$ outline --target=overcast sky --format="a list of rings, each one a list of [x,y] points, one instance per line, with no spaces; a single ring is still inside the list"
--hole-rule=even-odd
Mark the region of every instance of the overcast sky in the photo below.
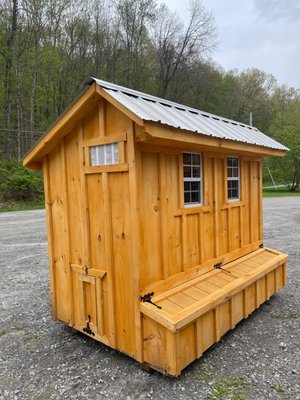
[[[236,69],[240,70],[254,67],[273,74],[280,84],[286,84],[300,89],[300,0],[201,0],[207,10],[212,11],[215,16],[219,43],[218,47],[212,54],[212,59],[221,65],[225,70]],[[177,11],[181,18],[188,18],[189,0],[162,0],[171,9]]]

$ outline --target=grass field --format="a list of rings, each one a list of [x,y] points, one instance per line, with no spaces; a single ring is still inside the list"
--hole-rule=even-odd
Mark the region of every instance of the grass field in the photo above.
[[[4,212],[19,211],[28,210],[41,209],[45,208],[45,206],[44,201],[40,201],[38,202],[15,202],[0,204],[0,212]]]
[[[295,192],[290,192],[284,187],[276,188],[269,188],[263,189],[263,197],[285,197],[296,196],[300,196],[300,192],[299,190]]]

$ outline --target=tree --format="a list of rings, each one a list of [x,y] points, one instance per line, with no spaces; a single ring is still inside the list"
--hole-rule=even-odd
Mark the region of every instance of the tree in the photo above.
[[[215,23],[213,15],[205,10],[204,6],[200,0],[194,0],[191,2],[190,17],[187,27],[183,24],[177,14],[171,12],[164,4],[160,7],[156,21],[153,27],[152,40],[152,44],[155,50],[158,66],[158,79],[161,96],[166,97],[170,84],[174,78],[180,66],[184,63],[190,63],[201,58],[205,54],[209,53],[216,45],[215,39],[216,35]]]
[[[270,134],[274,139],[287,146],[290,150],[286,156],[284,157],[273,159],[269,159],[269,165],[278,181],[284,182],[289,191],[293,192],[298,189],[300,182],[300,100],[298,99],[291,103],[287,111],[288,112],[279,112],[270,127]]]

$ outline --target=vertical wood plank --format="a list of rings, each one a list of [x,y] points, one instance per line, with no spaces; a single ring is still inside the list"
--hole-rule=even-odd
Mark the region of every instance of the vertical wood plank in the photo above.
[[[97,279],[96,277],[96,303],[97,323],[97,330],[99,335],[102,336],[104,335],[104,326],[103,307],[103,300],[104,302],[103,295],[103,284],[102,280],[99,276]]]
[[[259,168],[258,177],[258,186],[259,186],[258,190],[258,194],[259,198],[258,197],[259,215],[259,222],[258,220],[259,226],[259,240],[263,240],[263,214],[262,189],[262,159],[259,163],[258,161],[258,170]]]
[[[198,216],[198,223],[199,241],[199,263],[202,264],[205,260],[205,230],[203,218],[202,213],[199,213]]]
[[[81,193],[80,200],[81,204],[80,205],[82,212],[82,223],[81,230],[82,234],[83,252],[83,264],[90,265],[90,258],[91,260],[90,251],[90,239],[89,234],[90,230],[89,223],[89,214],[88,210],[87,187],[86,177],[84,171],[85,160],[84,159],[84,148],[83,144],[84,136],[83,123],[82,125],[82,121],[79,126],[78,133],[79,162],[80,166],[80,179]]]
[[[65,244],[66,262],[66,272],[68,277],[69,289],[68,294],[69,292],[69,311],[70,325],[74,326],[74,305],[73,282],[73,276],[71,267],[70,256],[70,229],[73,229],[70,225],[70,219],[69,202],[73,200],[69,198],[68,182],[67,175],[66,150],[65,141],[63,138],[60,142],[61,158],[61,167],[62,185],[64,196],[64,201],[63,205],[64,209],[64,213],[66,220],[66,230],[67,228]]]
[[[139,188],[141,188],[141,153],[135,147],[135,142],[134,138],[135,130],[135,126],[132,121],[132,127],[127,133],[127,148],[128,154],[127,154],[129,169],[129,185],[130,207],[131,233],[132,234],[131,247],[132,276],[133,282],[132,286],[133,290],[132,297],[133,295],[135,322],[134,330],[135,342],[135,357],[139,362],[143,362],[143,349],[142,326],[140,307],[140,302],[139,298],[140,294],[140,273],[141,267],[140,262],[141,258],[140,239],[140,227],[139,223],[140,217],[141,198]]]
[[[198,318],[195,323],[195,339],[196,337],[195,343],[196,357],[199,358],[202,356],[203,352],[202,347],[203,349],[202,342],[202,327],[201,318]]]
[[[159,153],[159,172],[158,176],[159,180],[159,191],[160,205],[161,203],[160,210],[160,230],[161,252],[161,256],[162,274],[164,280],[169,276],[169,258],[168,235],[167,229],[168,225],[168,216],[166,204],[167,199],[166,192],[166,161],[164,153]]]
[[[48,156],[46,156],[43,161],[44,190],[45,196],[46,219],[47,223],[48,252],[49,264],[50,286],[50,291],[52,310],[52,317],[55,321],[57,318],[56,290],[55,283],[54,270],[55,266],[54,259],[54,253],[53,224],[52,208],[51,197],[51,191],[49,171],[49,163]]]
[[[179,338],[178,333],[174,333],[168,330],[167,329],[166,336],[167,356],[168,356],[167,371],[170,375],[174,375],[175,376],[181,372],[179,371],[178,370],[178,362],[177,349],[179,349]]]
[[[105,100],[103,99],[100,100],[98,107],[98,124],[99,136],[105,136],[106,132],[106,127],[105,108]]]
[[[182,247],[183,271],[187,270],[188,268],[188,257],[187,250],[188,246],[187,237],[187,217],[184,213],[181,218],[181,223]]]
[[[102,182],[103,204],[104,205],[103,214],[105,222],[104,228],[105,232],[105,248],[107,267],[108,302],[108,311],[110,332],[110,336],[109,341],[112,347],[116,348],[115,323],[115,311],[114,288],[114,259],[113,254],[112,231],[112,226],[110,200],[110,195],[109,180],[108,173],[102,173]]]
[[[214,257],[218,257],[220,253],[220,242],[219,238],[220,234],[219,217],[219,201],[218,194],[219,196],[218,183],[218,161],[215,157],[213,160],[213,176],[214,198],[213,202],[214,206],[214,230],[215,234],[214,243],[214,248],[215,252]]]
[[[214,315],[213,313],[214,319],[214,327],[215,341],[217,342],[219,341],[221,336],[220,331],[220,306],[217,306],[214,310]]]

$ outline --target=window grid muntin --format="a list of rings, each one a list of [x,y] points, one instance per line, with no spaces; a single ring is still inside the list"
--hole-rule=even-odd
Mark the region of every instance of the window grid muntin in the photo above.
[[[101,145],[93,146],[90,147],[90,162],[91,166],[97,166],[110,165],[119,164],[118,143],[111,143],[109,144],[105,144]]]
[[[227,198],[229,202],[231,201],[235,201],[240,200],[240,162],[239,157],[234,156],[231,156],[227,157]]]
[[[184,152],[183,155],[183,164],[184,186],[184,206],[189,207],[202,204],[202,158],[200,153]]]

